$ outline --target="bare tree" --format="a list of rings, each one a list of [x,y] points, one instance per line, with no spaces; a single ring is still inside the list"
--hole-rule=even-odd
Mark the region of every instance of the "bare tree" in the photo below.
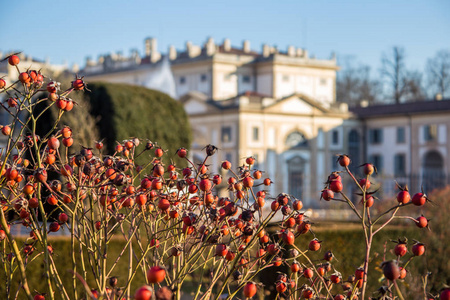
[[[404,100],[407,101],[413,101],[422,100],[426,98],[426,96],[422,83],[422,72],[416,71],[407,71],[406,74],[404,81],[406,88],[404,95]]]
[[[373,103],[378,101],[378,96],[381,90],[379,82],[371,78],[370,73],[371,70],[369,66],[358,63],[356,63],[353,57],[349,56],[342,59],[342,71],[338,73],[336,87],[337,101],[348,103],[350,105],[358,105],[363,100]]]
[[[429,85],[433,90],[432,92],[440,93],[443,98],[450,95],[450,50],[439,50],[433,58],[428,59],[426,68],[428,81]]]
[[[379,101],[379,96],[382,90],[381,87],[381,83],[377,80],[371,78],[371,68],[366,65],[360,65],[358,69],[357,75],[359,76],[360,80],[360,84],[358,90],[361,100],[366,100],[370,103],[374,103]]]
[[[421,84],[421,76],[419,72],[413,71],[408,71],[405,64],[405,50],[401,47],[392,47],[392,51],[391,55],[383,54],[382,59],[382,63],[381,74],[386,80],[387,85],[390,86],[391,92],[391,96],[397,104],[403,101],[422,99],[423,95]]]

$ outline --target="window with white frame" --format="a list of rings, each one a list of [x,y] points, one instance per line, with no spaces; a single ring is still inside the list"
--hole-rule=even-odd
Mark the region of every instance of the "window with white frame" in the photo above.
[[[399,143],[405,143],[405,127],[397,127],[396,134],[396,142]]]
[[[252,140],[256,142],[257,141],[259,141],[259,127],[254,126],[253,128],[252,126]]]
[[[383,171],[383,156],[379,154],[374,154],[369,157],[369,163],[372,163],[377,169],[378,173],[382,173]]]
[[[339,131],[337,130],[332,130],[331,134],[332,140],[332,145],[338,145],[339,143]]]
[[[369,129],[369,143],[374,144],[379,144],[383,142],[383,132],[382,128],[372,128],[374,129]]]
[[[245,83],[250,83],[251,81],[251,77],[248,75],[243,75],[242,78],[242,82]]]
[[[230,126],[223,126],[221,130],[221,141],[224,143],[231,142],[232,136],[232,131]]]
[[[435,124],[428,124],[430,125],[426,125],[423,127],[424,133],[424,138],[426,142],[435,141],[437,138],[437,125]]]

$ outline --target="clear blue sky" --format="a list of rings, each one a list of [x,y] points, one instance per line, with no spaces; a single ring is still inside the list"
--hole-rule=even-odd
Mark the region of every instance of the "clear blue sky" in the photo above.
[[[303,47],[319,58],[328,58],[333,51],[340,57],[344,55],[354,55],[358,61],[371,65],[377,75],[381,54],[396,45],[405,47],[409,68],[422,70],[427,59],[441,49],[450,49],[450,0],[417,1],[413,0],[386,0],[372,1],[350,0],[308,1],[304,0],[282,1],[247,1],[243,0],[213,1],[134,1],[114,0],[42,1],[0,0],[0,51],[19,50],[40,59],[49,58],[52,63],[77,63],[83,67],[87,55],[95,59],[101,54],[120,51],[128,55],[131,48],[137,48],[142,54],[144,38],[151,36],[158,39],[160,51],[165,52],[171,43],[181,50],[187,40],[200,45],[210,36],[220,43],[226,37],[230,38],[233,45],[240,46],[243,39],[250,40],[252,49],[260,50],[263,43],[275,45],[284,50],[289,45]]]

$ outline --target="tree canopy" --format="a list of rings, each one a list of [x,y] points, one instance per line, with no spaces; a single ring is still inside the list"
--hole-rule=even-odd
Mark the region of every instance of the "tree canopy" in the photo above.
[[[129,137],[136,137],[142,139],[147,139],[157,143],[164,149],[168,149],[174,153],[178,147],[189,147],[191,142],[191,132],[188,117],[181,103],[178,102],[166,94],[158,91],[148,89],[144,87],[113,83],[92,83],[87,86],[91,91],[84,94],[91,107],[91,114],[96,117],[97,123],[101,138],[105,139],[104,143],[107,146],[108,152],[112,153],[117,143]]]
[[[183,105],[166,94],[155,90],[151,90],[144,87],[113,83],[88,83],[89,91],[74,93],[74,100],[77,104],[72,111],[63,114],[57,130],[67,125],[73,130],[74,145],[69,150],[70,154],[79,150],[80,146],[89,147],[94,147],[96,140],[102,140],[105,146],[104,153],[109,154],[114,153],[115,146],[122,141],[131,137],[139,138],[144,144],[148,139],[164,150],[168,150],[175,155],[176,150],[181,147],[189,148],[191,141],[191,130],[187,114],[185,112]],[[45,135],[54,125],[60,110],[54,105],[45,112],[42,119],[38,123],[38,134]],[[36,116],[46,107],[46,103],[40,103],[35,111]],[[144,157],[137,159],[138,163],[143,161]]]

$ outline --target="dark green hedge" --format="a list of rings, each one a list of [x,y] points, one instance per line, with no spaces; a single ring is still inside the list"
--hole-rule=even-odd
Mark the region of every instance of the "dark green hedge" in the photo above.
[[[191,131],[187,115],[181,103],[178,102],[166,94],[153,90],[142,87],[123,84],[101,83],[93,83],[88,85],[91,91],[84,94],[91,107],[91,113],[97,117],[97,124],[100,132],[100,136],[105,139],[105,143],[109,152],[113,152],[116,145],[116,141],[121,141],[126,138],[135,137],[146,139],[156,142],[165,149],[169,149],[173,153],[180,147],[189,148],[191,141]]]
[[[337,270],[341,271],[345,281],[349,274],[354,274],[355,269],[363,262],[364,254],[364,237],[359,230],[320,230],[315,234],[322,241],[323,249],[309,256],[318,264],[322,262],[321,260],[325,251],[332,250],[336,256],[333,265]],[[421,288],[421,276],[428,271],[433,272],[429,280],[429,288],[436,293],[445,283],[449,283],[447,263],[447,257],[439,257],[434,254],[436,250],[429,247],[425,255],[414,259],[407,268],[410,274],[401,282],[400,286],[404,291],[404,295],[417,295],[422,299]],[[390,251],[396,245],[389,240],[406,236],[426,242],[431,235],[428,231],[420,230],[410,227],[400,227],[396,228],[388,228],[375,236],[374,247],[371,256],[369,284],[368,291],[373,293],[382,283],[378,281],[382,276],[381,271],[377,268],[384,259],[385,243],[386,245],[386,259],[393,259],[394,255]],[[70,247],[70,239],[57,238],[50,241],[56,252],[54,259],[61,273],[63,282],[70,288],[72,284],[71,274],[67,271],[71,268]],[[45,292],[45,284],[43,276],[44,270],[42,265],[37,262],[32,262],[27,266],[31,288],[41,292]],[[276,269],[272,268],[263,271],[258,280],[265,284],[265,289],[273,291],[275,287],[274,282],[277,275],[276,271],[287,272],[289,267],[285,265]],[[108,253],[111,264],[126,243],[118,238],[110,241]],[[127,276],[127,260],[128,252],[126,251],[123,259],[119,263],[112,275],[119,276],[119,286]],[[309,241],[313,238],[312,234],[307,234],[296,239],[297,245],[300,249],[307,249]],[[139,271],[132,285],[132,292],[144,282],[144,275]],[[91,286],[96,286],[92,274],[88,272],[87,282]],[[0,284],[0,300],[5,296],[5,286]],[[16,273],[14,287],[17,288],[17,281],[20,275]],[[0,281],[4,283],[4,276],[3,271],[0,275]],[[401,260],[405,261],[410,257],[409,253]],[[190,279],[195,284],[195,276]],[[301,278],[299,285],[305,280]],[[186,292],[191,290],[188,286]],[[37,253],[42,249],[37,249]]]
[[[69,238],[54,238],[49,241],[56,253],[52,255],[64,285],[68,287],[67,289],[69,296],[74,297],[70,293],[73,287],[71,269],[72,271],[72,264]],[[41,256],[37,260],[33,261],[29,260],[27,267],[27,277],[29,281],[29,286],[32,291],[36,290],[41,293],[46,293],[46,286],[45,271]],[[128,272],[128,250],[126,250],[123,257],[118,263],[111,276],[119,277],[118,286],[124,286]],[[112,240],[109,245],[108,254],[110,258],[108,268],[112,265],[122,249],[126,245],[125,241],[119,240]],[[87,283],[92,288],[96,287],[95,281],[87,259],[87,254],[85,251],[84,255],[87,268]],[[132,292],[139,288],[145,280],[143,272],[137,272],[135,279],[132,285]],[[15,271],[14,280],[12,287],[13,294],[17,289],[17,285],[20,279],[19,271]],[[0,299],[7,299],[5,295],[5,284],[0,284]],[[81,272],[81,257],[77,251],[76,256],[78,268],[78,272]],[[79,294],[84,294],[84,290],[80,281],[76,281]],[[30,258],[32,258],[42,251],[42,247],[38,245],[34,253]],[[61,299],[58,295],[59,292],[56,286],[53,286],[55,292],[55,299]],[[5,283],[4,272],[0,272],[0,282]],[[25,295],[22,291],[18,299],[25,299]],[[24,245],[19,241],[19,246]],[[139,248],[135,245],[135,251]]]
[[[88,85],[90,91],[80,92],[74,92],[71,96],[78,103],[73,110],[64,114],[57,129],[61,129],[65,125],[69,125],[73,131],[74,144],[69,151],[73,152],[79,150],[79,144],[88,147],[93,147],[96,139],[103,139],[106,147],[104,153],[112,154],[117,143],[132,137],[140,138],[144,144],[147,139],[157,143],[164,149],[175,155],[176,150],[181,147],[189,148],[191,143],[191,129],[187,115],[182,104],[164,93],[138,86],[112,83],[93,83]],[[37,125],[37,134],[44,137],[52,128],[60,110],[55,106],[45,112]],[[35,116],[39,115],[48,105],[50,101],[44,101],[35,108]],[[138,160],[139,165],[149,161],[149,156],[143,155]],[[96,125],[98,134],[92,127]]]

